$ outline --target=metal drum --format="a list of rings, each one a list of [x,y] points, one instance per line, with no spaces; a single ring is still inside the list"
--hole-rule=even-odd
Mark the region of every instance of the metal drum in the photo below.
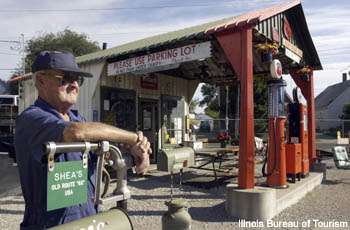
[[[114,229],[123,230],[132,230],[133,228],[132,222],[127,214],[124,210],[117,208],[104,212],[100,213],[96,215],[83,218],[79,220],[71,222],[66,224],[51,228],[49,229],[56,230],[75,230],[73,229],[80,230],[116,230]]]

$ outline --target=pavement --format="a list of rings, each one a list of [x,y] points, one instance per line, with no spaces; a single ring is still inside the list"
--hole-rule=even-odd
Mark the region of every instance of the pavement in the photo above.
[[[14,166],[13,165],[14,161],[10,158],[9,158],[7,154],[0,154],[0,186],[0,197],[5,193],[17,187],[18,187],[19,181],[18,177],[19,179],[18,168]]]
[[[218,187],[212,186],[208,188],[203,188],[187,184],[186,183],[197,177],[203,176],[203,172],[188,170],[184,175],[184,183],[180,190],[179,185],[175,186],[174,197],[181,197],[186,199],[190,205],[189,212],[192,217],[192,229],[211,229],[215,230],[220,229],[240,229],[244,228],[251,229],[301,229],[301,225],[305,223],[310,223],[310,225],[303,229],[350,229],[350,201],[349,197],[350,191],[350,170],[340,170],[336,169],[332,160],[326,160],[327,168],[327,179],[318,187],[309,193],[296,204],[282,211],[279,215],[274,218],[270,224],[276,224],[268,227],[268,223],[261,223],[260,227],[252,227],[255,223],[243,223],[238,220],[234,221],[225,213],[224,209],[225,193],[226,191],[224,183]],[[166,173],[156,172],[144,177],[130,177],[129,186],[132,194],[132,198],[128,203],[129,213],[134,224],[134,229],[151,230],[161,229],[161,216],[166,210],[164,202],[170,199],[170,177]],[[23,216],[24,203],[20,188],[17,167],[12,166],[12,160],[5,155],[0,155],[0,230],[13,229],[18,229]],[[348,225],[344,227],[333,227],[344,222]],[[289,226],[282,227],[289,224],[299,224],[297,228]]]

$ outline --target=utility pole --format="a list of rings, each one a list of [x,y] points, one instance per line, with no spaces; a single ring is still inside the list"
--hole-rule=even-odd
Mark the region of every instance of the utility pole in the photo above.
[[[21,65],[20,70],[20,74],[25,74],[25,40],[24,35],[25,34],[21,33],[19,40],[0,40],[0,42],[9,43],[14,45],[9,47],[11,48],[9,49],[13,50],[18,51],[20,55],[21,59],[20,64]]]
[[[229,86],[226,85],[225,94],[226,92],[225,99],[226,97],[225,108],[225,128],[226,130],[224,131],[228,132],[229,130],[229,121],[228,114],[229,98]]]
[[[26,74],[25,73],[25,55],[26,57],[25,48],[25,42],[24,35],[25,34],[21,33],[21,48],[20,53],[21,51],[22,67],[22,75]]]

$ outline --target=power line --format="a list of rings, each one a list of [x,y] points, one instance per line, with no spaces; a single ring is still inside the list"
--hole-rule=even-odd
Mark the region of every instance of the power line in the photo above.
[[[21,43],[19,41],[13,40],[0,40],[0,43]]]
[[[229,7],[234,6],[232,2],[240,2],[244,3],[244,1],[240,0],[233,0],[235,1],[216,3],[201,3],[197,4],[177,5],[173,5],[147,6],[127,7],[123,7],[101,8],[91,8],[81,9],[77,8],[73,9],[2,9],[1,8],[0,13],[22,13],[31,12],[29,13],[38,12],[48,12],[46,13],[55,12],[78,12],[99,11],[109,11],[130,10],[135,10],[154,9],[175,8],[201,7],[214,7],[212,6],[221,7]],[[265,3],[272,3],[277,1],[271,0],[266,0]]]
[[[5,55],[9,55],[18,56],[20,54],[10,53],[0,52],[0,54]]]

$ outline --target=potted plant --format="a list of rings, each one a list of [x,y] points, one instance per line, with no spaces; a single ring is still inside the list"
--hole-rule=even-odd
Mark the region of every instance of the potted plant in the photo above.
[[[217,139],[220,143],[220,147],[222,148],[226,148],[227,144],[229,144],[231,139],[231,138],[230,134],[226,131],[221,131],[223,132],[219,132],[217,136]]]

